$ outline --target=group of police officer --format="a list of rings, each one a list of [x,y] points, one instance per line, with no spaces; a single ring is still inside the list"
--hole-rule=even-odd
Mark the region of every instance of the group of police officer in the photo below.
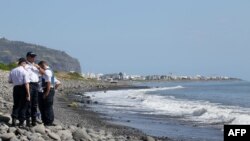
[[[55,93],[55,89],[60,85],[60,81],[56,79],[53,72],[48,65],[47,61],[40,61],[37,65],[35,62],[36,54],[32,52],[28,52],[26,55],[26,59],[21,57],[18,61],[18,66],[12,70],[9,75],[9,82],[14,84],[13,91],[13,110],[11,115],[12,119],[12,126],[16,126],[17,122],[15,121],[19,120],[19,126],[24,126],[24,122],[26,119],[26,126],[35,126],[37,122],[37,118],[38,112],[37,110],[38,106],[40,111],[42,120],[45,125],[49,126],[53,125],[54,118],[53,105],[53,98]]]

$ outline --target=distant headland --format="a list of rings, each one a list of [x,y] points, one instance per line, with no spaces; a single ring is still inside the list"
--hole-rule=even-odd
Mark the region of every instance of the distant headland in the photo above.
[[[35,52],[38,56],[37,57],[37,61],[44,60],[46,60],[52,66],[55,71],[63,71],[67,72],[72,71],[81,73],[81,68],[80,64],[78,60],[72,57],[63,51],[61,51],[53,49],[48,48],[44,46],[28,43],[27,43],[20,41],[12,41],[3,37],[1,38],[0,39],[0,63],[7,64],[9,64],[17,61],[17,59],[21,57],[25,57],[26,53],[29,51]]]

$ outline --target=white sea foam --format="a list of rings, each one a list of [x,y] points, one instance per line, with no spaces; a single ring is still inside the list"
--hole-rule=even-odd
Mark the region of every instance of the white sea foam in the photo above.
[[[250,108],[245,108],[234,106],[227,106],[217,103],[212,103],[208,101],[182,99],[178,99],[173,96],[164,96],[151,94],[155,91],[163,90],[180,89],[185,88],[181,86],[177,86],[175,87],[170,87],[158,88],[135,90],[129,90],[107,91],[106,93],[102,92],[91,92],[86,94],[93,97],[92,98],[98,101],[107,105],[111,108],[124,110],[133,112],[138,111],[144,114],[166,115],[169,116],[178,117],[184,120],[189,121],[193,121],[205,124],[250,124]]]

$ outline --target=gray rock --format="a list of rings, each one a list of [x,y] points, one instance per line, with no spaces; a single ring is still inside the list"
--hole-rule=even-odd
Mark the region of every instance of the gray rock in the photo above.
[[[6,115],[0,115],[0,121],[6,123],[7,123],[11,120],[10,116]]]
[[[99,133],[99,134],[104,135],[106,134],[104,130],[100,130]]]
[[[31,129],[33,133],[34,132],[37,132],[43,134],[45,134],[45,129],[44,125],[38,125],[36,126]]]
[[[122,141],[126,140],[126,137],[122,136],[118,136],[116,140],[118,141]]]
[[[146,141],[155,141],[155,139],[149,136],[148,135],[146,139],[148,140]]]
[[[15,133],[17,129],[14,127],[10,127],[8,130],[9,133]]]
[[[16,133],[20,135],[24,135],[25,133],[25,131],[19,128],[17,128]]]
[[[58,134],[61,138],[61,140],[72,140],[73,138],[72,133],[68,130],[61,130],[57,132],[57,136]]]
[[[57,132],[58,130],[62,130],[63,129],[62,126],[58,125],[56,126],[52,126],[46,127],[49,129],[53,132]]]
[[[114,137],[110,136],[109,135],[106,139],[110,141],[115,141]]]
[[[60,141],[61,141],[60,135],[59,137],[57,134],[56,134],[52,132],[49,132],[48,135],[49,137],[55,140]]]
[[[23,141],[29,141],[27,136],[20,136],[20,140]]]
[[[7,133],[0,135],[0,138],[3,140],[9,140],[14,137],[16,137],[14,133]]]
[[[85,130],[81,129],[77,129],[73,134],[73,138],[74,140],[79,141],[83,140],[86,141],[84,140],[88,141],[92,141],[91,137],[89,136]]]
[[[43,135],[42,138],[47,141],[52,139],[49,138],[51,137],[46,136],[48,135]]]
[[[6,130],[6,132],[9,128],[9,126],[8,126],[4,123],[0,123],[0,130]]]
[[[7,133],[7,130],[1,130],[0,128],[0,134],[4,134]]]
[[[72,133],[76,131],[78,128],[75,126],[71,125],[70,124],[69,129]]]
[[[21,140],[17,139],[17,137],[14,137],[9,140],[11,141],[19,141]]]
[[[0,134],[4,134],[7,133],[7,132],[9,128],[9,126],[8,126],[4,123],[0,123]]]
[[[31,134],[30,134],[26,136],[29,138],[27,139],[32,140],[34,140],[39,137]]]
[[[46,134],[47,133],[52,132],[50,129],[46,128],[45,129]]]
[[[24,131],[24,135],[28,137],[29,139],[31,137],[33,133],[32,133],[28,131]]]
[[[43,136],[39,133],[33,133],[34,136],[40,137]]]
[[[82,123],[78,123],[77,126],[79,128],[84,128],[84,124]]]
[[[96,132],[92,129],[86,129],[86,132],[89,133],[94,133]]]
[[[99,139],[99,135],[92,133],[88,133],[91,137],[93,139]]]
[[[39,137],[33,140],[29,140],[32,141],[46,141],[41,137]]]

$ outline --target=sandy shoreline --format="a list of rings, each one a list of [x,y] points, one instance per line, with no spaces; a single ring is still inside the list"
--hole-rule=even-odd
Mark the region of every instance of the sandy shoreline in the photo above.
[[[3,89],[0,93],[0,102],[1,106],[0,113],[0,140],[40,140],[40,141],[47,140],[81,140],[100,141],[104,140],[117,141],[141,141],[170,140],[166,138],[162,138],[152,137],[147,135],[136,129],[124,126],[112,124],[105,121],[105,119],[101,118],[98,113],[95,112],[88,108],[87,103],[79,105],[75,101],[68,96],[78,94],[84,95],[85,92],[94,91],[100,91],[122,89],[132,89],[147,88],[145,87],[139,87],[131,85],[126,82],[123,82],[119,84],[112,84],[105,82],[88,81],[72,80],[62,80],[63,85],[56,93],[54,105],[55,119],[56,127],[46,127],[39,123],[36,127],[21,129],[17,127],[10,127],[11,120],[10,115],[12,108],[12,85],[8,84],[7,80],[8,72],[0,70],[0,89]]]

